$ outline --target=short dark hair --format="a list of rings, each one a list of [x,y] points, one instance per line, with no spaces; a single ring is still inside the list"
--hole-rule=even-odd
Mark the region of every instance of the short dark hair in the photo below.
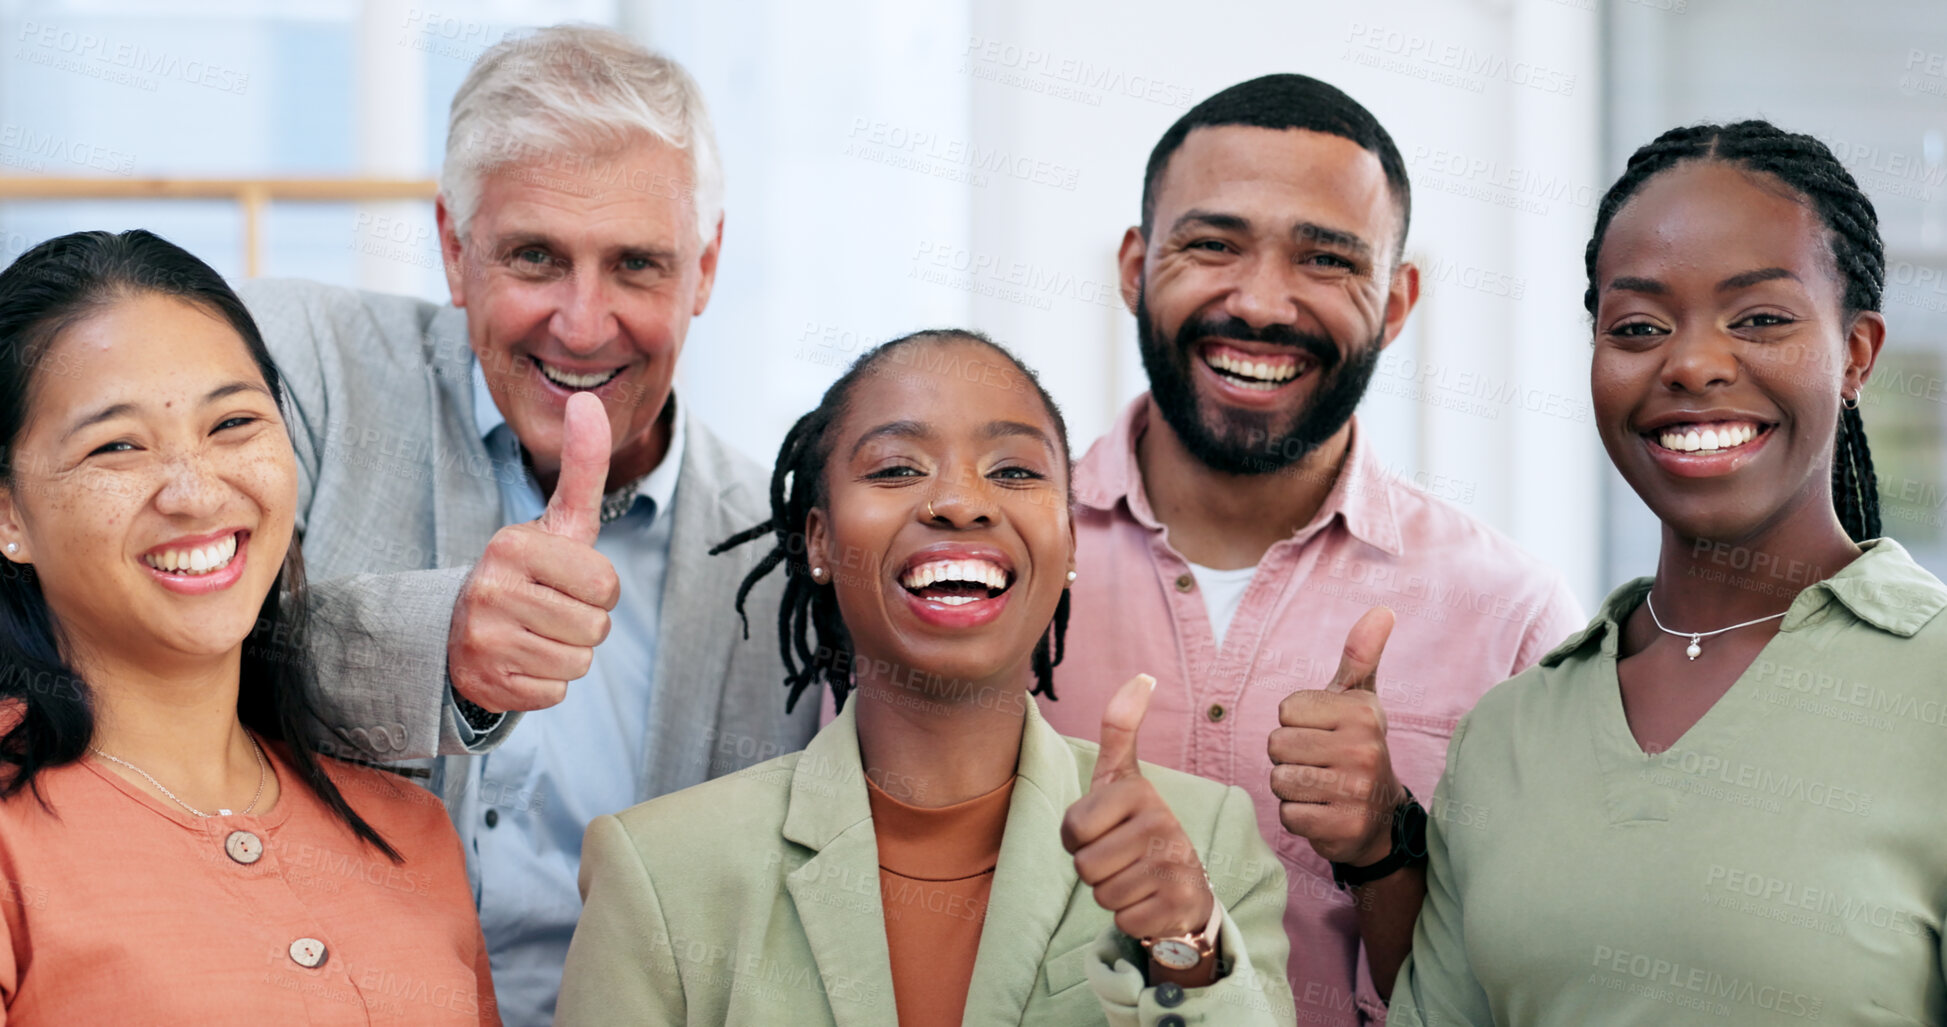
[[[830,430],[848,413],[854,388],[889,361],[899,361],[901,350],[920,345],[973,343],[990,349],[1020,372],[1038,397],[1055,425],[1065,481],[1072,464],[1065,418],[1033,370],[1002,345],[974,330],[946,328],[917,331],[881,344],[861,355],[825,392],[817,407],[797,420],[781,445],[770,485],[771,518],[712,547],[711,556],[771,535],[776,543],[740,585],[734,604],[749,638],[745,600],[757,582],[782,563],[785,570],[785,586],[777,626],[780,649],[786,669],[787,712],[794,708],[802,693],[821,682],[832,691],[835,706],[841,710],[852,687],[853,648],[832,589],[811,576],[807,558],[806,528],[810,510],[826,503],[825,468],[833,443]],[[1036,646],[1030,661],[1037,680],[1030,692],[1055,700],[1052,673],[1063,657],[1071,594],[1064,588],[1049,629]]]
[[[1263,76],[1225,88],[1193,107],[1168,129],[1153,149],[1146,168],[1142,200],[1141,231],[1146,239],[1151,230],[1156,190],[1171,158],[1195,128],[1237,125],[1278,130],[1301,129],[1342,137],[1356,143],[1378,157],[1400,215],[1398,247],[1402,249],[1410,220],[1411,196],[1405,165],[1390,135],[1369,111],[1343,91],[1323,81],[1302,74],[1284,73]]]
[[[0,480],[14,484],[15,446],[25,428],[37,371],[61,332],[123,298],[148,294],[174,298],[219,316],[240,337],[274,401],[282,407],[284,384],[256,325],[241,300],[215,270],[185,250],[143,229],[114,234],[102,231],[77,232],[41,242],[0,273]],[[32,565],[0,564],[0,667],[0,702],[18,708],[21,717],[0,736],[0,800],[28,789],[44,801],[36,783],[39,772],[83,759],[95,736],[95,712],[91,689],[62,651],[60,630]],[[398,862],[400,854],[350,806],[322,764],[311,732],[324,728],[311,661],[305,649],[310,623],[299,540],[293,533],[277,581],[268,592],[242,652],[237,712],[243,725],[266,739],[284,742],[301,782],[356,836]]]

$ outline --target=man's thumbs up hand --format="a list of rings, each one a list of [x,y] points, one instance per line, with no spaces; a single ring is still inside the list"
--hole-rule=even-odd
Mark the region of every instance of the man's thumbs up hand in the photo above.
[[[1064,847],[1073,855],[1078,876],[1092,888],[1097,903],[1113,913],[1118,930],[1136,939],[1174,936],[1200,932],[1211,919],[1215,902],[1197,852],[1172,811],[1142,773],[1136,758],[1136,739],[1156,683],[1149,675],[1137,675],[1120,688],[1104,709],[1100,750],[1087,794],[1068,808],[1061,828]]]
[[[544,514],[535,522],[505,526],[494,535],[464,584],[452,616],[447,649],[447,676],[459,695],[490,711],[533,710],[552,706],[564,699],[568,683],[587,674],[595,649],[610,630],[609,614],[619,599],[620,581],[610,561],[593,547],[600,527],[600,508],[612,444],[607,415],[599,398],[587,393],[570,396],[565,409],[560,474]]]
[[[1355,866],[1377,863],[1391,852],[1393,811],[1405,794],[1392,768],[1386,740],[1386,717],[1376,692],[1376,671],[1395,620],[1392,610],[1375,606],[1350,628],[1337,672],[1324,689],[1302,688],[1285,697],[1279,708],[1281,725],[1268,736],[1272,791],[1280,800],[1280,820],[1287,831],[1305,837],[1322,858]]]

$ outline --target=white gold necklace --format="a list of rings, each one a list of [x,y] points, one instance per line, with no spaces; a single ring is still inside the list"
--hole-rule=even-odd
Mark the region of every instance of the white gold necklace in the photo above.
[[[90,750],[98,756],[134,771],[145,779],[161,793],[198,818],[233,815],[230,809],[220,809],[214,814],[203,812],[186,803],[144,770],[125,760],[107,753],[99,748],[91,746]],[[259,768],[259,777],[256,790],[248,806],[242,811],[242,815],[248,816],[253,812],[263,790],[267,773],[267,762],[261,747],[252,735],[251,740]]]
[[[1685,651],[1690,661],[1695,661],[1701,654],[1701,639],[1730,631],[1784,617],[1789,610],[1710,631],[1702,632],[1685,632],[1672,630],[1663,625],[1657,616],[1650,596],[1646,592],[1645,601],[1653,622],[1658,629],[1668,634],[1689,638],[1689,643]]]

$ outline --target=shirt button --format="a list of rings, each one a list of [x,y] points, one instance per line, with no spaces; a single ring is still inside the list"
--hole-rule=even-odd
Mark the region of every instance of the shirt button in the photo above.
[[[1226,713],[1225,707],[1220,704],[1212,704],[1207,711],[1208,719],[1213,722],[1221,721],[1225,717]]]
[[[1159,1018],[1156,1022],[1158,1027],[1185,1027],[1186,1022],[1182,1016],[1172,1013]]]
[[[499,819],[498,810],[490,809],[485,812],[484,819],[486,825],[489,829],[496,827]]]
[[[1178,576],[1175,581],[1175,586],[1178,591],[1186,593],[1191,591],[1195,586],[1195,579],[1191,573],[1186,572]]]
[[[290,958],[299,965],[306,968],[315,968],[324,964],[327,958],[327,951],[324,942],[311,938],[301,938],[291,943],[289,950]]]
[[[239,830],[231,832],[227,837],[224,846],[226,853],[234,862],[244,865],[254,864],[261,858],[264,848],[261,839],[251,832]]]
[[[1186,997],[1184,990],[1181,986],[1173,982],[1166,981],[1156,986],[1155,999],[1157,1004],[1165,1008],[1174,1008],[1182,1004]]]

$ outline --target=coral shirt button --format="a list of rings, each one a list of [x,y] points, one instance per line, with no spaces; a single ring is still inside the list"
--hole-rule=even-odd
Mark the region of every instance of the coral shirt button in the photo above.
[[[224,846],[226,853],[234,862],[244,865],[255,864],[262,856],[265,849],[261,840],[251,832],[239,830],[230,833],[226,839]]]
[[[327,960],[327,951],[324,942],[310,938],[301,938],[291,943],[289,950],[290,958],[299,965],[308,968],[315,968],[322,965]]]

